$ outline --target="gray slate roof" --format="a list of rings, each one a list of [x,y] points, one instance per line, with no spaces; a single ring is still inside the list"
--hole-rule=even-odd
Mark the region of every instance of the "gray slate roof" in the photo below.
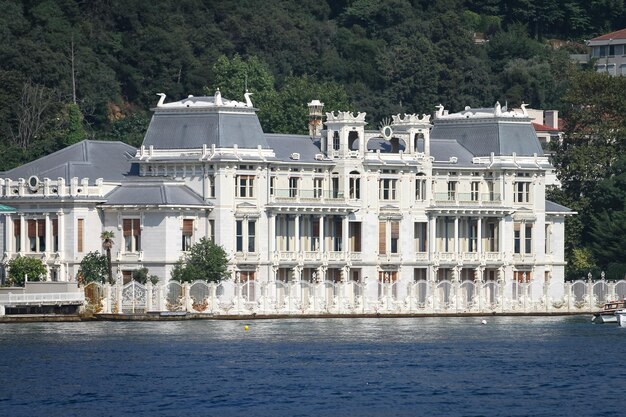
[[[144,146],[148,147],[152,146],[156,149],[181,149],[202,148],[203,145],[230,148],[236,145],[242,148],[256,148],[260,145],[263,149],[269,147],[262,130],[259,120],[255,113],[251,111],[243,112],[223,112],[213,109],[203,111],[191,112],[176,112],[156,111],[152,118],[143,142]]]
[[[209,206],[199,195],[182,183],[178,184],[127,182],[118,187],[112,191],[106,196],[107,200],[102,206],[134,205],[147,206]]]
[[[570,213],[574,212],[572,209],[548,200],[546,200],[545,203],[545,211],[551,213]]]
[[[320,163],[321,161],[315,160],[315,155],[322,153],[319,148],[315,143],[319,143],[319,139],[314,143],[314,139],[306,135],[276,134],[266,134],[265,137],[269,145],[274,151],[277,160],[285,162],[293,162]],[[300,153],[300,159],[296,161],[290,158],[292,153]]]
[[[473,154],[455,140],[449,139],[442,139],[432,140],[431,138],[430,145],[430,153],[435,159],[435,164],[442,163],[449,163],[450,157],[456,157],[458,162],[454,165],[463,166],[472,166]]]
[[[136,152],[136,148],[118,141],[103,141],[85,140],[41,158],[0,174],[0,176],[14,180],[21,178],[27,179],[34,174],[41,179],[48,178],[55,180],[60,177],[64,178],[67,183],[74,177],[82,178],[89,178],[91,184],[95,183],[95,179],[102,178],[106,181],[119,182],[126,176],[134,173],[134,167],[130,161]]]
[[[440,122],[435,121],[430,137],[431,141],[435,139],[455,139],[475,156],[489,156],[492,152],[496,155],[511,155],[515,153],[519,156],[543,155],[543,151],[535,133],[534,129],[530,123],[521,124],[502,121],[496,121],[477,123],[465,123],[461,121],[456,123]]]

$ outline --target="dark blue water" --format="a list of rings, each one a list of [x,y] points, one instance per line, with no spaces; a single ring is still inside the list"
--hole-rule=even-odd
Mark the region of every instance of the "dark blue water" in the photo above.
[[[613,325],[592,325],[587,317],[547,318],[516,318],[492,317],[487,325],[480,325],[481,318],[332,319],[252,321],[247,332],[243,322],[214,321],[0,324],[0,416],[157,416],[479,416],[620,416],[626,414],[626,330]]]

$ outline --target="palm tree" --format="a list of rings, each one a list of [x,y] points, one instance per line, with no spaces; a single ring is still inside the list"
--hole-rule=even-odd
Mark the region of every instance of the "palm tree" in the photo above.
[[[102,246],[106,251],[107,260],[108,274],[108,280],[111,285],[113,283],[111,253],[111,249],[114,243],[113,239],[115,236],[113,231],[105,231],[101,233]]]

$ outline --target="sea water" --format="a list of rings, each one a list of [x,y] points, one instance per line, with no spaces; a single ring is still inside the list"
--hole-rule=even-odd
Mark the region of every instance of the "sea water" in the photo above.
[[[618,416],[626,414],[626,330],[610,324],[593,325],[589,316],[569,317],[505,317],[471,318],[291,319],[246,321],[108,322],[0,324],[0,416],[408,416]]]

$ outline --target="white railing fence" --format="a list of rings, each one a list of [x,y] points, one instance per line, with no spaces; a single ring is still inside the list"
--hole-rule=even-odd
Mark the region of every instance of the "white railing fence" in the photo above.
[[[85,286],[85,299],[86,309],[97,313],[117,313],[182,312],[217,315],[354,314],[377,314],[494,313],[571,312],[592,312],[598,310],[606,301],[623,298],[626,294],[626,281],[580,280],[563,284],[536,282],[462,281],[420,281],[408,283],[391,282],[362,283],[353,281],[339,282],[311,282],[301,281],[260,283],[252,280],[243,282],[225,281],[214,283],[199,281],[188,283],[169,282],[161,285],[143,284],[133,281],[126,284],[103,284],[91,283]]]

